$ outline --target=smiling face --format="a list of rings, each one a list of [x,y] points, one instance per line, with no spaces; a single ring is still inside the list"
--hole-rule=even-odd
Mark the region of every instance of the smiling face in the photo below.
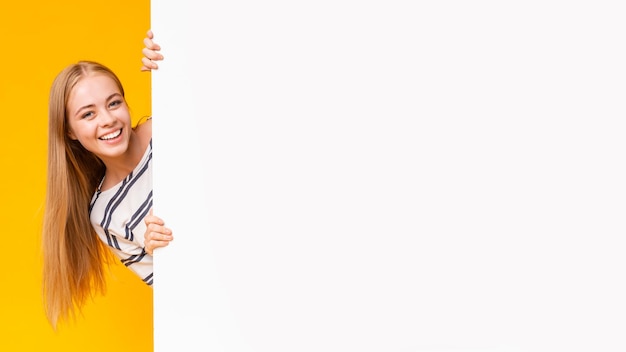
[[[130,114],[122,92],[114,80],[106,74],[96,72],[84,76],[76,83],[71,92],[66,107],[67,121],[69,129],[68,133],[71,138],[80,142],[83,147],[97,156],[104,161],[122,157],[128,148],[130,138],[132,130]]]

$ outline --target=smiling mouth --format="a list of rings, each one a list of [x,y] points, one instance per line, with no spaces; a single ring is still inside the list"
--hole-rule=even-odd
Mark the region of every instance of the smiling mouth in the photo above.
[[[122,129],[120,129],[116,131],[108,134],[98,138],[101,140],[110,140],[115,138],[121,135]]]

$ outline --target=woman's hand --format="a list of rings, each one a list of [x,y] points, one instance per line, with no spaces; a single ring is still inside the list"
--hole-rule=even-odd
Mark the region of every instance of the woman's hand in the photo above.
[[[172,231],[164,226],[164,221],[158,217],[154,216],[151,208],[149,215],[144,218],[146,225],[146,231],[144,237],[144,246],[145,250],[149,255],[153,255],[154,249],[167,246],[169,242],[173,240]]]
[[[159,45],[153,41],[153,32],[149,29],[146,36],[144,39],[144,46],[145,46],[142,50],[143,55],[141,71],[149,71],[158,69],[158,65],[155,61],[163,60],[163,55],[159,53],[161,49]]]

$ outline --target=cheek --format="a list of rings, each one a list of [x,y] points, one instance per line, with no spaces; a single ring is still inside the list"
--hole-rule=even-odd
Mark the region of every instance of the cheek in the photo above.
[[[117,110],[116,109],[115,115],[116,115],[118,119],[122,120],[125,122],[130,122],[131,120],[130,111],[128,110],[129,109],[125,107]]]
[[[96,131],[93,127],[89,122],[90,121],[86,121],[80,120],[82,121],[75,121],[68,126],[68,134],[73,140],[77,140],[81,142],[81,145],[87,139],[92,137]]]

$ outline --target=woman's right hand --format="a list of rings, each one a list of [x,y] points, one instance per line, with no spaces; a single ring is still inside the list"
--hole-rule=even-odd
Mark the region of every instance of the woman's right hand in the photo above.
[[[146,36],[144,39],[144,46],[145,46],[142,50],[143,55],[141,71],[149,71],[158,69],[158,65],[155,61],[163,60],[163,55],[159,52],[161,49],[159,45],[153,41],[153,32],[149,29]]]
[[[151,208],[149,215],[144,218],[144,221],[146,225],[146,231],[144,237],[144,246],[145,250],[149,255],[153,255],[154,249],[167,246],[169,242],[173,240],[172,231],[168,228],[164,226],[164,221],[158,217],[154,216]]]

